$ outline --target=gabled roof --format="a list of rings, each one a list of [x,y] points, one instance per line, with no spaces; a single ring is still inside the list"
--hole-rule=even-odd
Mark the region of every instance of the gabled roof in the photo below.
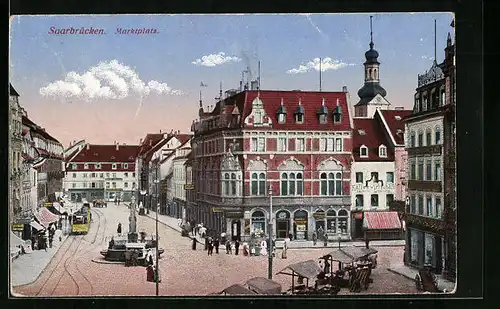
[[[347,92],[341,92],[284,91],[270,90],[261,90],[259,91],[243,91],[222,101],[217,103],[215,108],[211,115],[215,116],[220,109],[220,104],[229,105],[236,105],[242,114],[240,125],[244,125],[244,119],[252,112],[252,102],[258,95],[263,104],[265,112],[272,120],[272,125],[274,129],[280,129],[284,130],[288,129],[301,130],[322,130],[326,131],[337,130],[350,130],[350,123],[347,102]],[[325,106],[329,109],[328,118],[328,124],[320,124],[318,117],[317,112],[322,106],[323,98],[325,101]],[[337,99],[343,112],[342,122],[338,124],[333,123],[332,111],[336,109]],[[304,124],[296,124],[294,114],[299,106],[299,98],[304,110]],[[277,117],[276,113],[281,106],[282,98],[283,104],[287,111],[286,118],[286,122],[281,124],[277,122]]]
[[[385,132],[383,125],[378,119],[374,119],[354,118],[353,143],[353,157],[356,162],[369,162],[376,161],[383,162],[394,161],[394,151],[392,147],[390,147],[392,143]],[[387,147],[387,158],[379,157],[379,146],[383,144]],[[360,157],[360,147],[363,145],[368,148],[368,157]]]
[[[412,110],[378,110],[381,114],[387,125],[389,130],[397,145],[404,145],[404,131],[405,127],[404,122],[404,118],[412,114]],[[398,134],[398,131],[403,133]]]
[[[138,152],[140,146],[134,145],[119,145],[118,150],[116,149],[116,145],[91,145],[89,144],[87,149],[87,146],[83,147],[81,151],[74,158],[69,161],[72,162],[135,162]]]
[[[189,141],[192,137],[194,135],[190,134],[175,134],[174,137],[175,137],[180,141],[181,145],[183,145]]]
[[[150,150],[156,145],[164,138],[164,134],[162,133],[148,133],[142,142],[139,146],[139,155],[143,155]]]

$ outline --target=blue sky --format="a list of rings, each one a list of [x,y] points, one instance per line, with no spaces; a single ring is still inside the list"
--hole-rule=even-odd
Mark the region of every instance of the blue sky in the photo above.
[[[437,61],[443,61],[447,33],[455,30],[449,26],[454,16],[449,13],[399,14],[223,15],[142,15],[78,16],[16,16],[11,20],[10,77],[12,83],[21,96],[21,103],[28,111],[29,115],[63,141],[84,138],[97,142],[112,142],[117,139],[132,143],[148,132],[173,129],[187,132],[192,119],[196,118],[196,112],[201,80],[209,86],[203,89],[204,102],[214,105],[221,80],[224,90],[237,87],[243,70],[249,64],[255,77],[257,72],[257,60],[261,61],[261,89],[300,90],[319,90],[319,72],[315,70],[299,74],[289,74],[288,71],[319,57],[350,65],[323,71],[323,91],[340,91],[343,85],[347,86],[353,102],[358,100],[357,91],[363,84],[363,69],[364,55],[370,41],[369,16],[373,15],[373,27],[375,48],[379,53],[381,85],[387,90],[387,99],[395,106],[411,107],[418,74],[424,72],[431,66],[434,55],[434,19],[437,19]],[[143,96],[141,104],[137,93],[129,92],[119,98],[94,97],[90,99],[79,96],[60,97],[53,91],[48,95],[41,95],[40,89],[57,81],[67,81],[67,73],[72,72],[82,75],[100,63],[116,60],[119,64],[136,73],[138,79],[146,84],[150,81],[157,81],[163,88]],[[105,35],[60,35],[48,34],[52,26],[59,28],[91,27],[104,29]],[[79,129],[62,124],[52,125],[63,114],[73,115],[82,112],[88,115]],[[204,56],[221,53],[233,60],[212,67],[192,63]],[[141,35],[116,33],[116,28],[156,28],[159,33]],[[103,112],[114,116],[106,121],[106,137],[100,132],[86,132],[103,122]],[[171,112],[182,108],[182,117]],[[117,110],[127,115],[116,116]]]

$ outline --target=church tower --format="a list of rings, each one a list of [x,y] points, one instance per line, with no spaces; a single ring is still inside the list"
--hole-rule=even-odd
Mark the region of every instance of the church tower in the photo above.
[[[379,53],[374,48],[372,26],[372,16],[370,16],[370,44],[369,42],[370,49],[365,54],[366,61],[364,63],[364,86],[358,91],[359,101],[355,106],[355,117],[373,117],[376,109],[389,109],[390,103],[384,98],[387,94],[385,89],[380,85],[379,68],[380,64],[378,60]]]

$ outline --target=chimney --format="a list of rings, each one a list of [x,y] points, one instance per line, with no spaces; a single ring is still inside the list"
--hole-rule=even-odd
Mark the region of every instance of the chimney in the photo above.
[[[86,145],[86,149],[89,150],[90,149],[90,145],[88,142]]]
[[[149,141],[149,146],[152,146],[152,140]]]
[[[116,143],[116,151],[120,150],[119,149],[119,143]]]
[[[143,141],[143,139],[141,137],[139,143],[141,145]]]
[[[160,133],[161,135],[162,131],[160,128]]]
[[[347,90],[347,86],[343,86],[342,88],[342,92],[349,92]]]

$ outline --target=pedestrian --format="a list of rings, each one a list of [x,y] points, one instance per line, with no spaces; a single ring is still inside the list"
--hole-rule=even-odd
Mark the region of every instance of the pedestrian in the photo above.
[[[117,232],[120,236],[122,231],[122,227],[121,223],[118,223]]]
[[[317,239],[317,235],[316,231],[313,231],[312,238],[314,247],[315,245],[316,247]]]
[[[232,252],[231,243],[229,239],[226,242],[226,254],[232,254]]]
[[[204,250],[208,250],[208,238],[209,237],[205,238],[205,241]]]
[[[177,221],[179,228],[182,224],[182,219],[180,218],[178,218]]]
[[[219,254],[219,250],[220,242],[218,236],[216,239],[215,237],[214,245],[216,253],[217,254]]]
[[[238,240],[239,239],[236,239],[235,244],[235,255],[238,255],[239,251],[239,248],[240,244]]]
[[[211,237],[208,237],[208,255],[212,255],[213,253],[213,249],[214,245]]]
[[[287,254],[289,238],[285,238],[282,251],[282,259],[287,259]]]
[[[324,247],[328,246],[327,245],[328,240],[328,236],[326,232],[325,232],[323,236],[324,243]]]
[[[197,241],[195,237],[193,237],[192,240],[192,250],[196,250],[196,247]]]

